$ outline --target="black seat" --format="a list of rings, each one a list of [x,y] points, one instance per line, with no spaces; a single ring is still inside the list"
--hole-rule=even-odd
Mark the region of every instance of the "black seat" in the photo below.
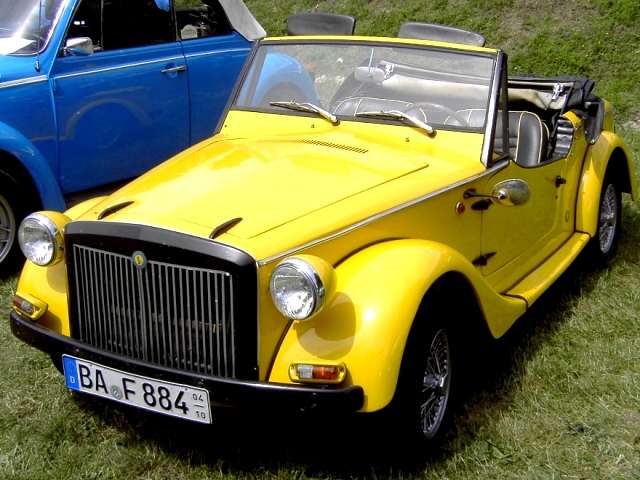
[[[517,111],[513,112],[509,112],[509,147],[510,153],[515,162],[524,167],[534,167],[539,165],[546,160],[549,138],[549,133],[547,128],[535,113],[524,111]],[[501,127],[501,122],[497,122],[496,130],[496,142],[502,142]]]
[[[404,38],[420,39],[464,44],[483,47],[487,40],[480,34],[457,28],[443,25],[420,22],[406,22],[401,27],[397,37]]]
[[[306,35],[353,35],[356,25],[356,18],[346,15],[310,12],[291,15],[288,19],[287,29],[289,35],[293,36]]]
[[[509,149],[511,157],[520,165],[526,167],[535,167],[546,160],[549,140],[549,132],[547,127],[536,114],[526,111],[511,111],[509,115]],[[461,120],[465,120],[468,124],[463,126],[474,128],[483,128],[487,111],[483,109],[465,109],[457,111],[455,116],[451,116],[445,120],[445,125],[460,125]],[[498,147],[502,141],[502,127],[501,117],[498,117],[496,128],[496,143]]]

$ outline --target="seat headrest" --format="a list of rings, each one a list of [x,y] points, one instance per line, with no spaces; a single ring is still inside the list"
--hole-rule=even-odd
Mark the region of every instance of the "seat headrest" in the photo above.
[[[419,39],[463,44],[483,47],[486,43],[485,37],[477,33],[453,27],[436,24],[417,22],[406,22],[401,27],[397,37],[404,38]]]
[[[509,111],[509,145],[510,153],[517,164],[526,167],[534,167],[547,160],[547,151],[549,139],[549,133],[547,127],[536,114],[526,111]],[[496,141],[501,141],[502,137],[502,116],[499,116],[496,125]]]
[[[288,19],[288,34],[293,36],[300,35],[353,35],[355,30],[356,22],[356,18],[346,15],[333,14],[325,13],[303,13],[291,15]]]

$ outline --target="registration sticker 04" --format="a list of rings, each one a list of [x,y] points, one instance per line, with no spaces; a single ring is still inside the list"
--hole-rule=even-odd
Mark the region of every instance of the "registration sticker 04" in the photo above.
[[[62,355],[66,386],[70,389],[134,406],[147,410],[200,423],[211,423],[209,391],[185,385],[162,381],[125,372],[67,355]]]

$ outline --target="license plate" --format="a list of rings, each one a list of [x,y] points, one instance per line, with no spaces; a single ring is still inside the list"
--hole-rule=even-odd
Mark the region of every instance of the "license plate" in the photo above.
[[[211,417],[208,391],[184,385],[156,380],[120,371],[91,362],[67,355],[63,355],[64,372],[66,385],[69,389],[109,399],[155,412],[196,422],[210,424]]]

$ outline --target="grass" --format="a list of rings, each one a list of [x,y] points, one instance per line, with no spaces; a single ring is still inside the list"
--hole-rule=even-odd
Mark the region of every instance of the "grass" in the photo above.
[[[73,397],[62,385],[62,379],[44,355],[12,338],[5,320],[0,326],[0,479],[97,478],[342,478],[354,476],[439,479],[606,479],[640,479],[640,255],[640,209],[627,202],[624,209],[624,235],[617,258],[609,268],[597,271],[582,261],[572,268],[498,346],[483,359],[458,411],[456,426],[440,451],[411,462],[383,448],[365,434],[358,419],[332,427],[297,418],[282,426],[279,419],[234,419],[208,431]],[[619,129],[636,152],[640,146],[640,26],[640,4],[635,0],[569,0],[559,4],[550,0],[369,0],[283,0],[278,2],[246,1],[270,33],[282,33],[287,13],[314,9],[354,14],[359,20],[358,32],[392,36],[403,20],[418,19],[470,28],[486,33],[490,43],[507,49],[512,72],[535,72],[543,75],[572,74],[589,75],[598,81],[597,93],[611,100],[618,110]],[[0,318],[6,318],[15,278],[0,283]]]

